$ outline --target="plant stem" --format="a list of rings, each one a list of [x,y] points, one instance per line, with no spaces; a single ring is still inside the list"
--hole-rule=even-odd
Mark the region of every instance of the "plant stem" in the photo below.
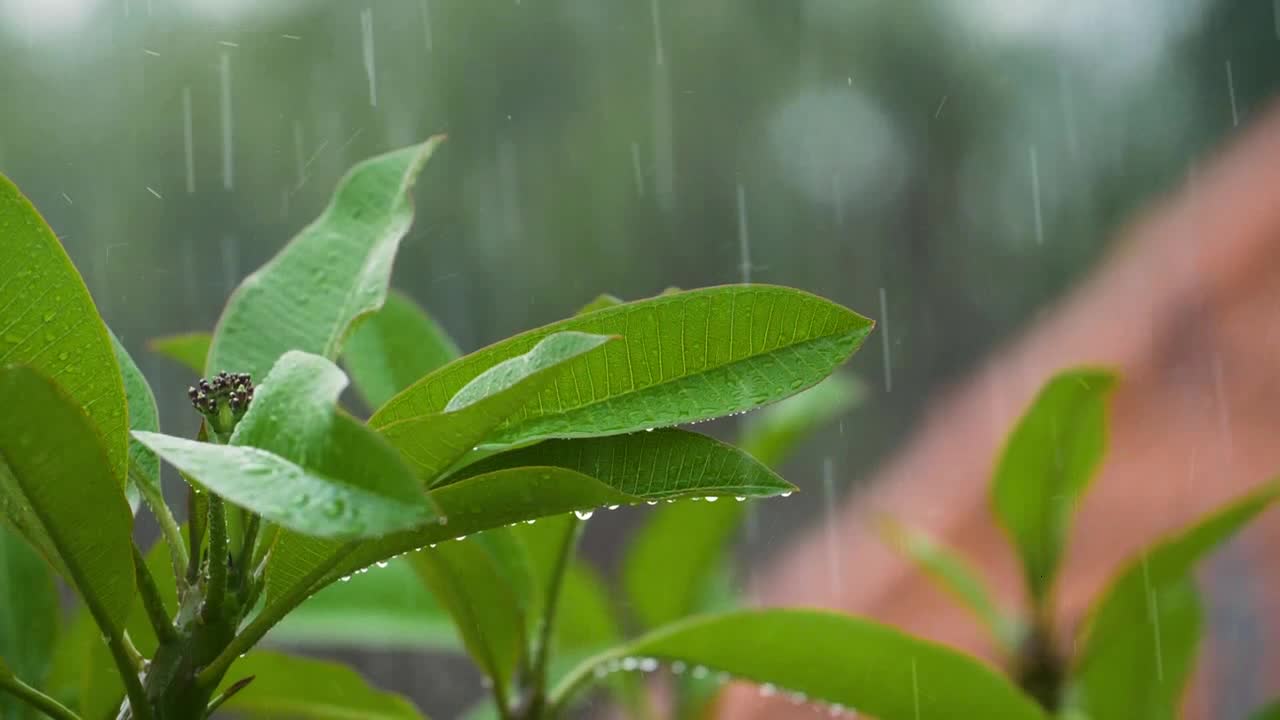
[[[107,643],[126,691],[131,711],[135,720],[152,720],[151,708],[139,678],[139,669],[136,664],[131,649],[131,645],[126,646],[126,640],[123,631],[112,629],[108,638]]]
[[[220,497],[210,493],[209,498],[209,555],[207,563],[208,581],[205,599],[205,616],[209,618],[220,617],[226,594],[228,570],[227,564],[228,556],[228,544],[225,505]]]
[[[254,549],[261,524],[261,517],[255,514],[250,514],[242,539],[240,552],[237,561],[238,570],[244,578],[252,579],[255,568],[253,564]]]
[[[535,651],[535,658],[530,677],[533,687],[534,694],[527,717],[532,718],[543,718],[547,695],[546,684],[551,647],[554,639],[555,622],[558,614],[558,605],[566,571],[573,556],[585,525],[582,520],[574,516],[569,516],[569,521],[556,556],[543,610],[543,616]]]
[[[158,489],[147,482],[136,479],[135,484],[151,512],[157,521],[162,537],[168,548],[176,579],[182,579],[188,562],[186,545],[181,535],[179,525]],[[132,464],[129,473],[134,474]]]
[[[325,561],[314,567],[283,596],[263,609],[222,651],[210,664],[200,671],[196,681],[199,686],[211,687],[217,684],[235,660],[251,648],[284,616],[311,594],[315,585],[344,558],[357,547],[357,542],[350,542],[339,548]]]
[[[15,676],[0,674],[0,690],[9,693],[52,718],[56,720],[81,720],[80,716],[54,699],[25,683]]]
[[[145,560],[136,545],[132,545],[137,583],[143,606],[159,641],[163,643],[172,641],[177,638],[177,632],[169,618],[154,578],[147,567]]]

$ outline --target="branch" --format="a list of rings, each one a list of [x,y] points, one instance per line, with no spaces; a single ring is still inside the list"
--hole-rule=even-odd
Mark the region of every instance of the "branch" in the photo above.
[[[140,551],[136,545],[132,545],[137,585],[144,608],[158,640],[162,644],[175,640],[177,636],[177,632],[169,618],[154,578],[150,572]]]
[[[81,720],[80,716],[54,699],[28,685],[14,675],[0,673],[0,691],[8,692],[17,698],[56,720]]]

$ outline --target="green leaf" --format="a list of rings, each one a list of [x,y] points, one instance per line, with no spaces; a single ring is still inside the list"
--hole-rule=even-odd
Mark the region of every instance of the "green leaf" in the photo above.
[[[765,690],[802,694],[809,700],[838,706],[886,720],[921,720],[963,718],[1042,719],[1047,717],[1035,702],[993,669],[963,654],[866,620],[819,611],[774,609],[742,611],[694,618],[653,632],[588,660],[554,690],[552,698],[564,703],[576,688],[590,681],[597,669],[612,670],[626,658],[648,658],[692,668],[700,666],[769,687]]]
[[[13,183],[0,174],[0,239],[6,259],[0,273],[0,365],[25,365],[35,369],[64,388],[75,406],[85,409],[106,455],[107,470],[121,490],[125,487],[128,458],[128,423],[125,393],[108,332],[83,281],[50,228]]]
[[[362,161],[341,180],[328,208],[266,264],[244,280],[231,297],[215,331],[207,368],[249,373],[255,378],[262,377],[287,350],[300,350],[335,360],[350,329],[361,317],[380,308],[386,297],[394,256],[413,219],[411,192],[416,178],[443,137],[434,137],[426,142]]]
[[[435,517],[412,472],[402,463],[396,451],[354,419],[336,411],[337,398],[347,383],[343,372],[326,359],[293,350],[284,355],[263,382],[231,438],[231,445],[220,445],[137,431],[136,437],[185,474],[226,499],[296,532],[331,538],[369,537],[420,526]]]
[[[352,647],[388,650],[457,650],[461,648],[458,635],[448,615],[426,589],[406,558],[396,558],[381,566],[351,576],[347,582],[335,583],[313,596],[284,618],[267,637],[269,641],[297,647]]]
[[[0,497],[10,520],[24,536],[47,539],[49,546],[40,549],[60,568],[85,601],[102,631],[114,635],[119,633],[133,606],[134,572],[131,543],[132,516],[122,490],[111,473],[108,456],[89,417],[49,379],[28,367],[0,368],[0,406],[8,410],[0,415],[0,460],[8,469],[0,474]]]
[[[411,564],[438,602],[449,612],[470,655],[503,695],[511,689],[513,676],[527,649],[527,632],[522,597],[513,585],[509,573],[510,554],[514,549],[504,527],[494,531],[424,549],[409,556]]]
[[[404,697],[374,688],[351,669],[336,663],[269,652],[254,652],[236,662],[218,692],[247,677],[254,677],[253,681],[230,698],[222,707],[239,717],[252,718],[293,718],[301,720],[420,720],[425,717]]]
[[[816,386],[747,417],[738,445],[766,465],[777,467],[804,441],[817,431],[845,414],[862,402],[866,388],[852,376],[836,374],[827,378]]]
[[[886,517],[881,524],[882,533],[893,547],[918,565],[928,577],[956,598],[982,622],[1005,653],[1011,657],[1019,645],[1024,631],[1020,622],[1000,610],[977,573],[964,558],[937,543],[925,533],[902,525]]]
[[[20,536],[0,523],[0,675],[15,675],[29,685],[43,688],[51,660],[57,630],[59,601],[56,584],[49,567]],[[27,706],[7,693],[0,692],[0,720],[17,720],[28,717]]]
[[[1116,381],[1113,373],[1091,369],[1077,369],[1059,373],[1046,384],[1008,438],[993,478],[992,501],[997,519],[1008,532],[1021,559],[1028,588],[1035,603],[1042,604],[1053,583],[1075,506],[1092,478],[1105,452],[1107,399]]]
[[[465,468],[450,479],[461,479],[505,469],[524,467],[534,469],[551,467],[567,469],[590,476],[624,493],[653,500],[679,497],[769,496],[793,492],[795,487],[739,449],[700,434],[671,428],[642,433],[571,440],[549,440],[536,445],[495,455]]]
[[[632,613],[642,628],[648,629],[676,621],[697,610],[708,577],[724,556],[724,549],[739,527],[745,505],[730,500],[713,504],[699,503],[679,503],[656,509],[628,545],[622,573],[623,584]]]
[[[204,332],[191,332],[152,339],[147,345],[150,350],[169,358],[190,369],[199,376],[204,374],[205,363],[208,356],[209,348],[212,343],[212,334]]]
[[[402,419],[440,411],[463,386],[490,367],[525,352],[552,332],[575,331],[622,336],[603,352],[565,364],[551,384],[487,441],[494,445],[507,445],[554,437],[583,437],[616,434],[698,421],[749,410],[793,394],[819,382],[855,351],[871,330],[872,321],[821,298],[797,290],[761,285],[710,288],[672,294],[608,308],[526,332],[450,363],[411,386],[376,412],[369,423],[378,428]]]
[[[545,337],[528,352],[506,360],[488,369],[458,391],[442,411],[405,419],[379,428],[382,435],[401,452],[428,484],[470,453],[498,427],[554,381],[560,367],[601,347],[614,338],[574,332],[564,332]]]
[[[1197,651],[1201,613],[1191,574],[1198,561],[1234,534],[1280,496],[1280,485],[1269,484],[1150,548],[1128,564],[1097,601],[1076,647],[1081,647],[1071,678],[1072,700],[1093,720],[1175,718]]]
[[[81,717],[87,720],[102,720],[106,718],[115,718],[125,695],[124,687],[114,665],[110,652],[90,614],[86,610],[76,615],[74,620],[59,634],[46,688],[47,693],[76,710]]]
[[[699,497],[709,494],[772,495],[792,487],[777,479],[743,481],[760,476],[757,469],[747,467],[742,477],[726,471],[711,474],[726,484],[712,485],[707,480],[683,487],[647,483],[625,474],[625,467],[602,466],[599,478],[562,467],[541,466],[500,469],[441,486],[427,493],[447,520],[447,524],[435,524],[358,543],[353,546],[286,533],[278,540],[266,578],[266,613],[282,613],[326,585],[389,558],[436,543],[519,522],[578,511],[591,511],[605,506],[635,504],[649,500]],[[683,431],[668,430],[642,435],[654,443],[670,433],[678,446]],[[319,581],[309,580],[315,571],[331,567]],[[628,494],[625,489],[641,494]]]
[[[381,309],[367,316],[351,334],[343,352],[343,363],[351,376],[355,387],[370,408],[378,408],[423,376],[459,357],[461,353],[451,338],[431,317],[410,298],[396,291],[390,291]]]
[[[159,431],[159,421],[157,405],[149,384],[123,345],[114,334],[108,331],[122,375],[128,408],[130,430]],[[164,502],[161,486],[159,458],[148,448],[130,437],[129,445],[128,486],[131,507],[136,514],[138,493],[153,509]]]

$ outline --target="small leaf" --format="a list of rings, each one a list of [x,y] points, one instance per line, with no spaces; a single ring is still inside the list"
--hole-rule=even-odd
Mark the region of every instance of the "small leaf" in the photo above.
[[[108,471],[122,490],[125,486],[128,457],[128,434],[125,392],[108,333],[83,281],[50,228],[30,202],[10,180],[0,174],[0,216],[6,261],[0,269],[0,365],[27,365],[64,388],[75,406],[85,409],[105,451]]]
[[[363,425],[336,410],[337,397],[347,383],[342,371],[326,359],[293,350],[285,354],[257,390],[247,412],[226,446],[137,431],[134,436],[184,473],[226,499],[296,532],[330,538],[370,537],[423,525],[435,516],[411,471],[402,463],[397,453]]]
[[[462,479],[503,469],[525,467],[533,468],[554,467],[567,469],[593,477],[624,493],[655,500],[679,496],[709,497],[766,496],[792,492],[795,487],[739,449],[700,434],[669,428],[646,433],[573,440],[550,440],[536,445],[499,454],[469,466],[450,479]]]
[[[777,467],[794,451],[797,445],[859,404],[865,395],[865,387],[852,377],[844,374],[834,374],[808,390],[747,416],[741,437],[737,445],[770,467]]]
[[[1198,647],[1201,613],[1191,573],[1198,561],[1234,534],[1280,496],[1280,485],[1269,484],[1207,517],[1195,525],[1161,541],[1130,562],[1096,602],[1077,646],[1081,648],[1071,677],[1071,700],[1093,720],[1175,718]]]
[[[148,344],[149,349],[181,364],[193,371],[196,375],[201,376],[205,374],[205,365],[212,339],[212,334],[204,332],[191,332],[152,339]]]
[[[614,307],[626,303],[621,299],[608,293],[604,293],[599,295],[576,312],[574,316],[579,316],[600,310]]]
[[[0,460],[8,469],[0,474],[0,496],[10,519],[24,536],[46,538],[50,545],[43,549],[81,595],[105,634],[119,634],[132,608],[135,586],[131,543],[132,517],[120,486],[116,482],[97,431],[83,411],[51,381],[29,367],[0,368],[0,407],[10,409],[0,415]]]
[[[1023,634],[1021,624],[1000,610],[977,573],[962,557],[937,543],[925,533],[899,524],[886,517],[881,524],[882,533],[893,547],[917,564],[935,583],[958,599],[982,622],[1005,653],[1010,656],[1015,653]]]
[[[597,668],[606,669],[626,658],[649,658],[690,667],[701,666],[768,687],[769,691],[801,693],[810,701],[835,705],[886,720],[922,720],[963,718],[1042,719],[1047,717],[1035,702],[993,669],[963,654],[866,620],[819,611],[774,609],[742,611],[698,617],[660,629],[588,660],[554,690],[553,698],[565,701],[575,689],[590,681]]]
[[[122,374],[128,407],[130,429],[157,432],[159,428],[158,411],[153,393],[147,381],[119,339],[109,331],[116,357]],[[164,502],[161,486],[159,458],[148,448],[130,437],[129,446],[128,489],[131,507],[136,514],[139,493],[152,508]]]
[[[406,558],[395,558],[384,565],[352,576],[348,582],[335,583],[313,596],[284,618],[268,636],[268,640],[296,647],[395,649],[433,651],[462,649],[457,633],[448,615],[426,589]]]
[[[513,445],[540,439],[610,435],[693,422],[745,411],[782,399],[819,382],[855,351],[870,331],[873,322],[827,300],[790,288],[755,285],[719,287],[671,294],[592,312],[518,335],[460,359],[423,378],[377,411],[369,422],[374,427],[442,410],[462,387],[490,367],[525,352],[550,333],[573,331],[622,336],[601,354],[582,357],[564,366],[551,384],[487,441],[493,445]]]
[[[421,308],[405,295],[394,291],[388,294],[382,308],[368,315],[351,334],[343,352],[343,363],[351,376],[355,387],[370,408],[378,408],[420,378],[460,356],[460,351],[444,330]]]
[[[29,685],[43,687],[50,664],[58,628],[59,597],[53,575],[49,567],[23,539],[4,525],[0,523],[0,676],[7,674],[16,676]],[[11,720],[26,717],[27,708],[19,699],[0,691],[0,720]]]
[[[223,706],[240,718],[292,718],[300,720],[421,720],[425,717],[405,698],[372,687],[351,669],[336,663],[269,652],[257,651],[239,660],[232,666],[219,691],[223,691],[247,677],[254,677],[253,681],[230,698]]]
[[[730,499],[716,504],[679,503],[655,509],[648,520],[628,545],[623,570],[623,584],[631,611],[643,629],[648,629],[677,621],[698,610],[707,578],[724,557],[725,548],[739,527],[745,505]]]
[[[459,390],[443,411],[410,418],[378,428],[382,435],[397,448],[429,484],[469,453],[505,421],[517,413],[526,402],[552,383],[560,367],[610,342],[611,337],[573,332],[564,332],[545,337],[527,353],[509,359],[490,368]]]
[[[511,689],[513,676],[527,649],[527,634],[521,596],[512,585],[505,568],[513,548],[510,537],[500,527],[492,533],[483,533],[461,540],[446,543],[410,555],[410,563],[431,593],[450,614],[471,657],[504,694]]]
[[[1007,440],[992,481],[992,501],[997,519],[1009,534],[1023,564],[1025,578],[1034,602],[1041,605],[1053,584],[1074,507],[1091,480],[1105,452],[1107,399],[1116,381],[1112,373],[1090,369],[1076,369],[1058,374],[1043,387]]]
[[[305,228],[271,260],[244,280],[233,294],[215,330],[207,368],[250,373],[254,378],[263,376],[287,350],[300,350],[336,360],[350,329],[363,316],[380,308],[385,300],[395,252],[414,219],[410,190],[442,136],[360,162],[341,180],[331,202],[318,219]]]

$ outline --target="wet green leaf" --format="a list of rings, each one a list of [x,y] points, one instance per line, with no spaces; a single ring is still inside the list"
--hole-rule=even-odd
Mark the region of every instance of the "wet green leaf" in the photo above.
[[[157,432],[159,428],[158,411],[153,393],[147,381],[127,351],[114,334],[109,332],[113,347],[122,375],[127,400],[130,429]],[[132,511],[136,513],[139,494],[153,509],[164,502],[161,486],[159,458],[150,449],[131,437],[129,441],[128,492]]]
[[[0,240],[7,260],[0,269],[0,365],[27,365],[64,388],[74,405],[85,409],[106,455],[107,469],[121,490],[125,487],[128,458],[128,422],[125,392],[109,335],[83,282],[58,240],[34,207],[10,180],[0,174]],[[44,543],[32,540],[38,547]]]
[[[765,692],[802,693],[806,699],[853,710],[886,720],[921,720],[963,718],[1042,719],[1047,717],[1034,701],[995,670],[963,654],[863,619],[819,611],[774,609],[741,611],[698,617],[660,629],[597,656],[583,664],[557,687],[552,696],[563,701],[593,679],[597,668],[608,670],[630,657],[636,665],[649,658],[693,671],[698,666],[761,685]]]
[[[589,354],[610,342],[611,337],[564,331],[544,338],[528,352],[506,360],[486,370],[458,391],[442,411],[404,419],[378,428],[379,432],[404,455],[418,473],[429,484],[471,452],[504,422],[516,414],[529,399],[536,396],[554,381],[560,367]]]
[[[1271,484],[1225,507],[1192,526],[1161,541],[1130,562],[1097,600],[1077,646],[1081,648],[1071,678],[1070,701],[1093,720],[1151,720],[1176,717],[1197,651],[1202,614],[1191,573],[1197,563],[1280,497],[1280,485]]]
[[[240,717],[247,718],[313,720],[420,720],[425,718],[405,697],[373,688],[351,669],[337,663],[270,652],[258,651],[235,662],[218,692],[247,677],[254,677],[253,681],[230,698],[222,707]]]
[[[828,301],[798,290],[762,285],[717,287],[677,293],[603,309],[526,332],[450,363],[411,386],[376,412],[369,423],[378,428],[402,419],[442,410],[462,387],[490,367],[525,352],[550,333],[572,331],[622,336],[601,354],[583,357],[562,367],[553,382],[487,441],[494,445],[515,444],[543,438],[610,435],[698,421],[749,410],[781,399],[817,384],[855,351],[871,330],[872,321]]]
[[[0,476],[0,493],[10,517],[24,536],[46,538],[49,545],[43,549],[79,593],[105,634],[119,635],[132,608],[135,588],[131,542],[132,516],[120,486],[113,477],[100,436],[85,413],[49,379],[27,367],[0,368],[0,408],[22,408],[22,412],[0,412],[0,460],[7,468]]]
[[[370,408],[378,408],[419,379],[460,356],[457,346],[437,322],[407,296],[391,290],[382,307],[365,318],[352,333],[343,352],[343,363],[352,378],[355,387]]]
[[[169,358],[190,369],[198,376],[203,376],[207,356],[212,340],[212,334],[204,332],[192,332],[151,339],[147,345],[150,350]]]
[[[1010,536],[1022,561],[1026,582],[1034,601],[1042,604],[1053,583],[1074,508],[1093,476],[1105,453],[1107,400],[1117,378],[1110,372],[1091,369],[1077,369],[1059,373],[1044,386],[1007,440],[993,479],[991,492],[995,515]]]
[[[422,525],[436,517],[412,473],[401,461],[396,451],[358,422],[336,410],[337,399],[347,381],[341,370],[324,358],[292,350],[284,355],[258,388],[248,410],[226,446],[137,431],[136,437],[181,471],[229,501],[296,532],[331,538],[371,537]]]
[[[363,316],[381,307],[386,296],[394,257],[401,238],[407,233],[413,218],[411,192],[416,178],[443,137],[435,137],[424,143],[368,159],[356,165],[342,179],[330,203],[321,216],[295,236],[273,259],[245,279],[232,295],[215,331],[207,365],[211,371],[248,372],[256,379],[262,377],[287,350],[300,350],[336,360],[350,329]]]

